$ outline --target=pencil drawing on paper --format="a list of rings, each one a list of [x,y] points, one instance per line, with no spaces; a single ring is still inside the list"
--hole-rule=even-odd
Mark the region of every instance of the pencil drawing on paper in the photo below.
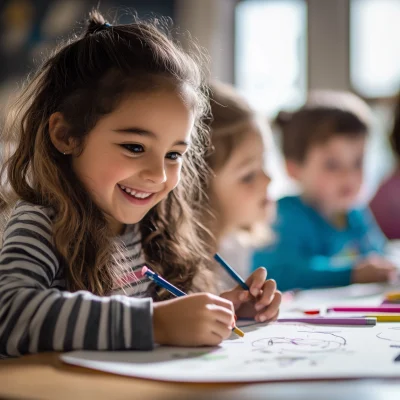
[[[392,342],[400,342],[400,327],[389,327],[382,331],[377,334],[376,337],[380,339],[385,340]]]
[[[346,344],[346,339],[343,337],[336,334],[323,332],[302,331],[298,331],[298,334],[294,337],[269,337],[255,340],[252,344],[252,346],[262,353],[304,353],[302,354],[318,353],[335,352],[342,349]]]

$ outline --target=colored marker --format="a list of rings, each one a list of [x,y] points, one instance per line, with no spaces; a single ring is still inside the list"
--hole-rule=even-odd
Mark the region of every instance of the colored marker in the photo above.
[[[309,315],[316,315],[320,314],[321,311],[316,309],[314,310],[308,310],[304,311],[304,314]]]
[[[376,325],[376,318],[371,317],[359,318],[345,318],[323,317],[310,318],[278,318],[277,322],[296,322],[312,324],[323,325]]]
[[[397,301],[391,300],[387,300],[385,299],[380,305],[380,306],[387,305],[391,305],[400,304],[400,300],[395,300]]]
[[[389,301],[400,301],[400,292],[390,292],[392,293],[388,293],[385,295],[385,299]]]
[[[214,258],[228,273],[243,289],[248,291],[250,290],[248,286],[245,282],[235,270],[217,253],[214,256]]]
[[[347,307],[343,306],[335,307],[328,308],[328,311],[341,312],[370,312],[375,313],[373,312],[382,313],[400,313],[400,306],[390,305],[386,305],[384,306],[351,306]]]
[[[368,317],[372,317],[377,319],[377,322],[400,322],[400,315],[369,315],[369,314],[365,316]]]
[[[186,293],[182,291],[152,271],[146,266],[144,266],[141,271],[142,272],[142,276],[145,275],[148,277],[158,285],[169,291],[171,293],[177,297],[186,296]],[[244,336],[244,332],[235,326],[233,326],[235,327],[231,330],[239,336],[242,337]]]

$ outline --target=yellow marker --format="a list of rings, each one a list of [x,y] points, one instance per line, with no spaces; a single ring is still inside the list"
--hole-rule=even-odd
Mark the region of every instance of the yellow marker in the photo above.
[[[243,337],[244,337],[245,333],[244,335],[244,332],[237,327],[236,326],[233,328],[233,332],[237,334],[238,336]],[[399,320],[400,322],[400,319]]]
[[[400,301],[400,292],[390,292],[392,293],[387,293],[385,296],[386,300],[391,301]]]
[[[398,315],[392,315],[388,314],[382,315],[367,315],[367,317],[373,317],[377,319],[377,322],[400,322],[400,314]]]

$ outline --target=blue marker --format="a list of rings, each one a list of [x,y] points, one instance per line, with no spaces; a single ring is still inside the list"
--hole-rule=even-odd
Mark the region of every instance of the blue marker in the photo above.
[[[250,290],[248,286],[245,282],[237,273],[233,268],[229,266],[223,258],[217,253],[214,256],[214,258],[228,273],[243,289],[248,291]]]

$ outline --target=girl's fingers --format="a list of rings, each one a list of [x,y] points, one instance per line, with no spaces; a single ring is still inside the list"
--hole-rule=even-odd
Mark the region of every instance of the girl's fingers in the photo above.
[[[237,305],[239,303],[245,302],[249,300],[250,300],[251,296],[248,291],[244,290],[240,288],[238,288],[228,292],[226,292],[221,295],[222,297],[227,299],[233,302],[234,305]]]
[[[219,296],[209,294],[211,295],[208,296],[212,297],[210,299],[212,303],[213,304],[217,306],[222,307],[229,310],[233,313],[234,313],[234,307],[232,301]]]
[[[223,340],[227,339],[231,334],[232,332],[232,326],[228,326],[225,324],[218,321],[216,321],[213,325],[211,329],[211,333],[215,335],[219,338],[220,338],[220,341]]]
[[[234,321],[234,313],[226,308],[222,307],[215,306],[215,308],[213,312],[214,321],[218,321],[217,322],[225,325],[226,326],[231,326]]]
[[[255,307],[256,311],[258,311],[264,308],[270,304],[273,301],[277,286],[275,280],[266,280],[262,288],[262,294],[260,298],[256,301]]]
[[[250,289],[250,293],[255,297],[257,297],[260,293],[265,282],[267,275],[267,271],[264,267],[260,267],[253,272],[247,280],[246,282]]]
[[[243,290],[238,293],[238,298],[240,302],[246,302],[250,300],[251,299],[251,295],[250,295],[249,291],[247,291]]]
[[[278,312],[272,317],[270,321],[273,322],[277,320],[279,315],[279,309]]]
[[[275,317],[275,315],[279,312],[279,308],[281,303],[282,296],[281,292],[277,291],[276,291],[273,299],[269,306],[260,311],[255,317],[256,321],[263,322],[270,320]]]

